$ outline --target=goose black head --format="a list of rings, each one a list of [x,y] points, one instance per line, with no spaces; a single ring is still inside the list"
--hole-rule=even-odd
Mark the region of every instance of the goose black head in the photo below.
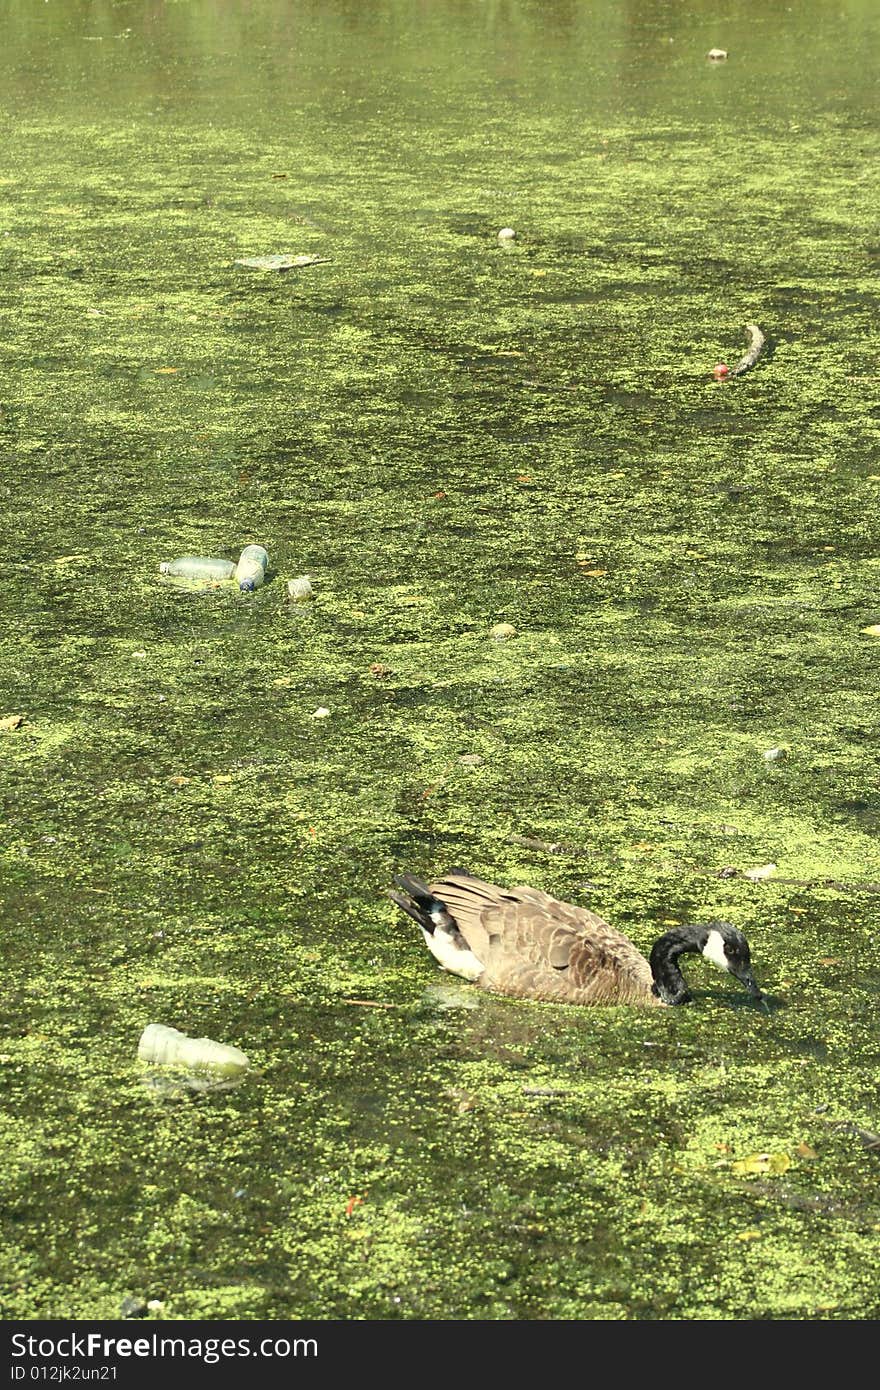
[[[654,979],[653,992],[667,1004],[675,1005],[689,1002],[691,997],[677,963],[678,957],[686,953],[701,954],[726,972],[733,974],[744,986],[752,997],[759,1001],[764,1000],[752,973],[749,945],[745,935],[730,923],[714,921],[704,925],[689,925],[676,928],[667,933],[656,942],[651,953],[650,962]]]
[[[752,972],[749,944],[744,934],[737,928],[729,923],[719,921],[710,923],[705,930],[707,934],[705,942],[700,949],[703,955],[724,970],[734,975],[744,986],[751,996],[759,1000],[763,997]]]

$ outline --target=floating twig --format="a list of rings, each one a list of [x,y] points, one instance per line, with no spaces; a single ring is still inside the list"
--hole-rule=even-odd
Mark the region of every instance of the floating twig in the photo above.
[[[383,1009],[395,1009],[403,1007],[399,1004],[358,999],[343,998],[340,1002],[349,1005],[364,1007],[371,1007]]]

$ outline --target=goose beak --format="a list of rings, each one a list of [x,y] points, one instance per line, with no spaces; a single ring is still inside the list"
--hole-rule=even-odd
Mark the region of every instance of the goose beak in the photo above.
[[[735,972],[737,978],[743,984],[750,996],[760,1003],[766,1008],[766,1001],[756,982],[753,974],[750,968],[745,968]]]

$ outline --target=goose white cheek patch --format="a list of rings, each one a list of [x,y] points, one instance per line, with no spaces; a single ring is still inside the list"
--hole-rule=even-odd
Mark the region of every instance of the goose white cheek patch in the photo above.
[[[720,932],[714,929],[709,931],[706,943],[702,950],[703,955],[723,970],[728,971],[730,967],[724,948],[724,942]]]

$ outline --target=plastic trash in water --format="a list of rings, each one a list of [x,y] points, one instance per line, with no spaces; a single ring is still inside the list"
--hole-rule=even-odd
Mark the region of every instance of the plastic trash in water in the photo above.
[[[313,596],[313,590],[309,576],[301,576],[288,580],[287,587],[288,602],[308,602]]]
[[[145,1028],[139,1040],[138,1057],[143,1061],[168,1066],[218,1079],[231,1079],[240,1077],[249,1067],[248,1057],[235,1046],[222,1044],[207,1038],[192,1038],[169,1026],[153,1023]]]
[[[244,548],[234,572],[234,576],[241,591],[252,591],[263,583],[269,562],[268,552],[261,545],[251,544]]]
[[[236,568],[235,562],[221,558],[198,556],[184,556],[169,562],[162,562],[159,567],[160,573],[173,577],[185,578],[208,581],[221,581],[231,579]]]

